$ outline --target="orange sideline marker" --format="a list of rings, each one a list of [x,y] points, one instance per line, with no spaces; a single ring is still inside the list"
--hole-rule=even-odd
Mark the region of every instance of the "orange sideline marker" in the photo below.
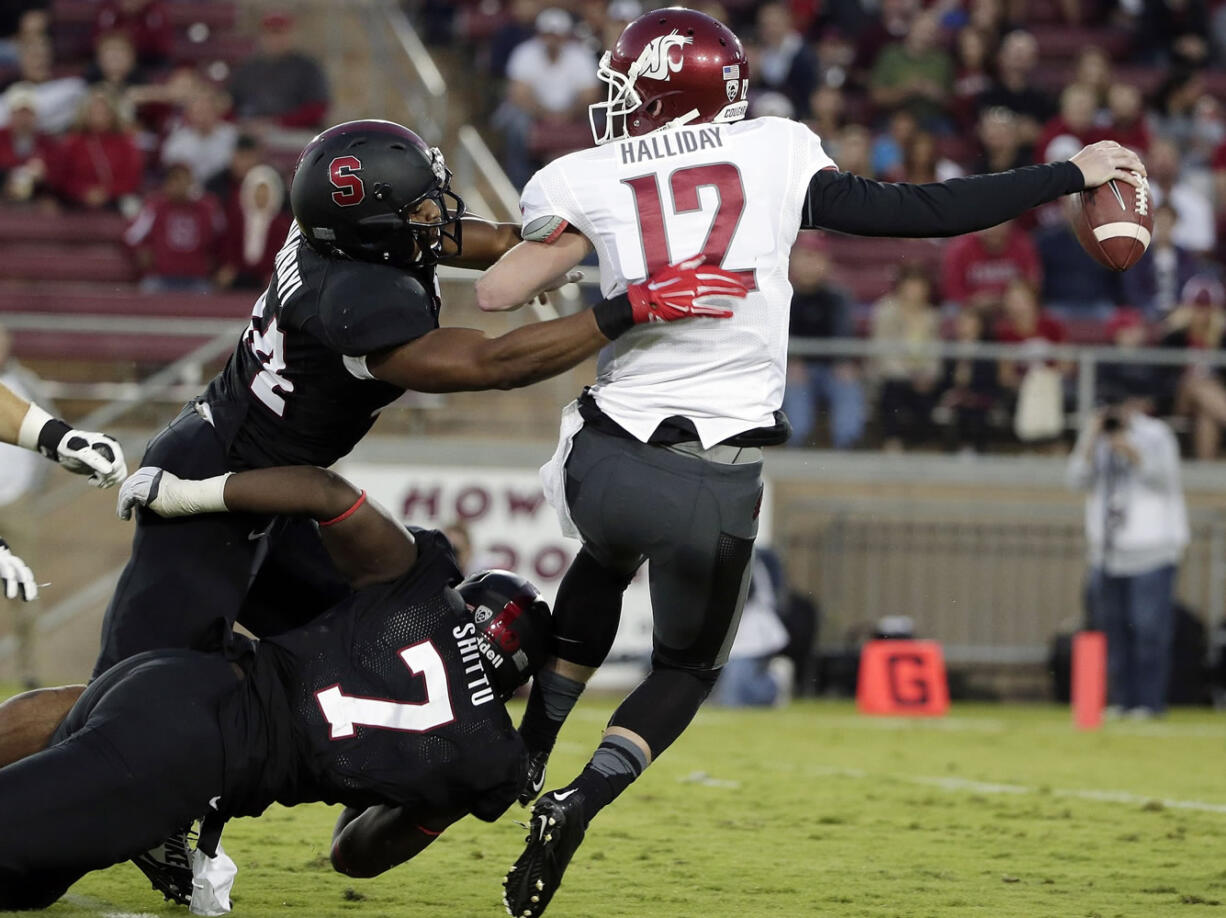
[[[1095,729],[1101,726],[1106,699],[1107,667],[1107,650],[1105,633],[1097,631],[1081,631],[1074,636],[1072,650],[1071,700],[1074,722],[1077,727],[1084,730]]]
[[[943,655],[939,642],[927,640],[874,640],[865,645],[861,653],[857,693],[857,704],[860,711],[867,714],[927,716],[942,716],[949,710],[949,695]]]

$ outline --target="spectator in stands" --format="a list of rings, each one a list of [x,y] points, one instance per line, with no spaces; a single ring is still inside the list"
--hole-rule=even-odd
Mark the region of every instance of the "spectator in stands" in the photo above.
[[[816,358],[789,358],[784,410],[793,425],[789,446],[805,446],[815,428],[818,405],[824,402],[829,408],[831,444],[838,449],[850,448],[861,438],[865,421],[865,401],[857,367],[847,359]],[[854,338],[851,297],[845,290],[832,282],[828,240],[820,233],[806,231],[799,234],[791,255],[790,275],[793,291],[789,330],[790,338]]]
[[[936,137],[931,131],[919,130],[913,135],[904,152],[900,180],[905,182],[922,183],[943,181],[949,178],[961,176],[965,173],[958,164],[939,154]]]
[[[751,61],[755,89],[772,90],[783,94],[791,101],[794,111],[803,111],[818,79],[818,62],[815,54],[795,28],[791,11],[784,2],[771,2],[762,6],[757,12],[757,55]]]
[[[283,12],[268,12],[261,18],[260,51],[237,66],[229,87],[237,117],[256,126],[262,124],[294,129],[314,129],[322,124],[329,105],[329,89],[323,70],[314,58],[297,49],[297,33],[294,18]]]
[[[1166,379],[1169,375],[1164,368],[1152,364],[1121,362],[1101,362],[1098,367],[1097,383],[1101,391],[1114,392],[1129,392],[1139,397],[1144,396],[1151,405],[1169,402],[1174,394],[1166,383]],[[1150,344],[1150,336],[1143,312],[1137,309],[1126,307],[1117,310],[1106,325],[1107,337],[1122,357]]]
[[[1095,45],[1090,45],[1085,47],[1078,53],[1076,67],[1071,85],[1080,85],[1092,90],[1095,115],[1106,108],[1108,90],[1115,82],[1113,78],[1111,59],[1103,48]]]
[[[1174,242],[1173,231],[1177,221],[1176,209],[1168,202],[1155,207],[1152,216],[1153,226],[1151,244],[1136,266],[1121,275],[1122,299],[1152,321],[1166,316],[1178,303],[1181,291],[1198,269],[1197,260],[1191,252]]]
[[[1096,94],[1093,87],[1078,83],[1071,83],[1061,92],[1059,113],[1046,122],[1035,144],[1035,159],[1040,162],[1053,162],[1067,159],[1083,147],[1097,139],[1098,130],[1095,126],[1096,104]]]
[[[85,72],[85,78],[92,88],[105,89],[133,104],[137,101],[127,99],[128,92],[135,87],[145,85],[149,80],[138,62],[134,44],[129,34],[121,30],[103,33],[95,42],[94,59]]]
[[[640,0],[613,0],[607,3],[602,0],[587,0],[585,17],[592,26],[593,53],[600,55],[605,50],[613,47],[627,25],[643,14],[643,7]]]
[[[1037,139],[1042,125],[1051,116],[1052,108],[1049,98],[1034,86],[1033,74],[1038,62],[1038,45],[1033,34],[1018,29],[1005,36],[997,56],[997,80],[979,99],[980,111],[998,106],[1011,110],[1018,118],[1018,131],[1023,144],[1030,145]]]
[[[915,18],[905,40],[884,47],[873,66],[870,82],[870,94],[875,105],[886,111],[905,106],[922,125],[938,131],[948,125],[946,105],[952,90],[954,74],[952,59],[939,45],[939,20],[934,12],[924,12]]]
[[[52,134],[62,133],[73,124],[86,89],[85,81],[75,76],[55,78],[53,68],[54,61],[51,42],[46,36],[32,35],[21,40],[19,51],[20,81],[31,84],[35,96],[40,130]],[[0,112],[0,126],[8,123],[8,110],[6,106]]]
[[[871,160],[871,135],[867,128],[859,124],[848,124],[839,133],[835,142],[827,148],[841,170],[871,178],[875,176]]]
[[[964,131],[969,131],[976,121],[978,99],[992,84],[988,69],[989,46],[985,34],[974,26],[968,25],[959,30],[955,46],[955,76],[950,104],[950,109],[956,125]]]
[[[971,166],[970,173],[975,174],[1005,171],[1031,164],[1032,160],[1027,150],[1023,145],[1020,130],[1020,119],[1013,111],[1004,107],[995,107],[982,110],[979,117],[978,134],[982,150]]]
[[[1209,48],[1207,39],[1209,34],[1208,4],[1202,0],[1146,0],[1140,7],[1141,14],[1135,32],[1138,54],[1147,64],[1175,64],[1203,66],[1207,59]],[[1121,4],[1127,10],[1129,5]]]
[[[841,88],[847,84],[850,79],[856,55],[855,46],[841,30],[835,27],[828,27],[821,30],[816,47],[819,85]]]
[[[262,290],[268,283],[275,268],[275,257],[287,238],[293,220],[285,210],[285,186],[278,172],[269,165],[256,165],[247,172],[239,189],[237,211],[227,213],[227,229],[222,246],[222,265],[217,276],[218,286]]]
[[[1108,698],[1112,714],[1145,719],[1164,713],[1174,628],[1173,598],[1176,569],[1190,537],[1181,483],[1178,443],[1165,423],[1146,416],[1136,398],[1114,395],[1108,407],[1086,423],[1069,458],[1067,473],[1070,486],[1088,492],[1085,509],[1085,525],[1091,571],[1091,611],[1096,626],[1106,632],[1108,649]]]
[[[1221,350],[1226,343],[1226,292],[1218,280],[1209,275],[1195,275],[1183,288],[1180,304],[1163,323],[1162,346],[1214,353]],[[1200,363],[1195,363],[1179,371],[1175,381],[1176,397],[1176,412],[1192,419],[1194,456],[1198,459],[1205,460],[1217,458],[1222,430],[1226,425],[1226,387],[1221,369]]]
[[[826,144],[836,140],[844,124],[846,103],[842,88],[828,85],[822,85],[812,93],[810,98],[809,117],[805,122]],[[1224,181],[1226,179],[1226,151],[1222,155]]]
[[[958,357],[945,360],[941,395],[938,406],[950,415],[953,421],[957,447],[979,453],[986,452],[990,430],[989,417],[999,398],[998,366],[996,361],[986,358]],[[955,315],[953,323],[954,341],[967,344],[978,344],[986,340],[984,319],[980,313],[972,310],[964,310]]]
[[[76,129],[64,138],[58,164],[53,168],[52,184],[57,193],[69,204],[94,209],[108,207],[128,208],[133,205],[142,185],[144,157],[136,144],[117,100],[105,90],[95,90],[88,93],[82,105]]]
[[[494,31],[489,43],[489,71],[495,78],[503,78],[507,76],[507,66],[514,49],[535,36],[535,20],[541,9],[541,0],[511,0],[506,9],[506,17],[500,26]]]
[[[1186,159],[1197,145],[1198,137],[1201,127],[1197,104],[1206,94],[1205,76],[1200,68],[1174,67],[1154,94],[1150,107],[1150,119],[1153,132],[1174,143]]]
[[[573,25],[570,15],[563,9],[552,7],[542,10],[535,22],[536,36],[516,47],[509,60],[507,97],[494,115],[492,124],[504,133],[505,145],[505,163],[509,178],[521,188],[539,165],[533,143],[572,137],[580,147],[590,144],[590,134],[580,142],[581,129],[586,132],[587,106],[596,100],[599,89],[595,60],[587,47],[572,37]]]
[[[164,3],[160,0],[105,0],[99,7],[95,20],[94,29],[95,42],[103,34],[118,31],[126,32],[134,45],[140,64],[150,67],[158,67],[170,62],[173,49],[174,31]]]
[[[855,67],[858,74],[870,71],[886,46],[904,40],[909,33],[919,7],[917,0],[881,0],[879,12],[869,19],[865,27],[859,31],[856,50]]]
[[[1034,236],[1041,261],[1043,282],[1042,288],[1043,301],[1052,314],[1065,321],[1080,320],[1105,321],[1113,315],[1121,296],[1120,273],[1104,267],[1094,260],[1079,243],[1070,221],[1075,213],[1068,201],[1058,205],[1061,216],[1058,221],[1039,229]]]
[[[44,38],[48,37],[50,18],[48,8],[50,0],[8,0],[0,6],[0,72],[18,66],[20,44],[26,38],[32,36]]]
[[[222,93],[211,84],[202,81],[187,102],[184,110],[182,123],[173,129],[162,146],[162,159],[164,164],[179,162],[188,164],[197,183],[203,186],[228,168],[236,148],[239,129],[233,124],[222,119],[228,104]]]
[[[884,450],[895,451],[914,446],[926,439],[940,375],[940,360],[933,347],[939,338],[939,318],[933,303],[932,282],[925,267],[905,263],[900,268],[893,290],[874,305],[872,319],[872,337],[873,341],[904,345],[904,351],[876,356],[873,361],[873,373],[880,383],[879,414]]]
[[[179,292],[208,293],[212,288],[211,279],[220,259],[220,248],[225,226],[221,208],[212,196],[199,192],[193,182],[191,169],[186,164],[175,163],[168,166],[160,191],[150,195],[125,233],[124,240],[134,251],[143,274],[141,289],[148,292]]]
[[[1147,153],[1150,143],[1150,134],[1146,120],[1142,94],[1136,86],[1124,83],[1113,83],[1107,93],[1107,106],[1108,124],[1100,131],[1097,139],[1113,140],[1142,154]]]
[[[729,656],[716,687],[715,700],[717,704],[730,707],[764,707],[779,706],[790,700],[794,670],[792,661],[778,655],[788,646],[789,634],[781,618],[788,595],[779,558],[769,549],[755,546],[752,559],[749,591]]]
[[[57,145],[54,139],[38,130],[35,93],[29,84],[20,83],[10,87],[5,97],[10,116],[8,126],[0,129],[0,180],[3,184],[3,199],[12,202],[27,202],[45,189],[51,165],[56,161]]]
[[[877,135],[873,143],[871,155],[873,173],[883,177],[894,178],[901,174],[903,167],[904,152],[919,129],[918,121],[909,109],[898,109],[889,116],[887,130]]]
[[[1208,196],[1187,176],[1181,173],[1179,150],[1172,141],[1164,137],[1157,137],[1152,141],[1146,164],[1153,203],[1158,206],[1168,201],[1174,208],[1177,220],[1172,232],[1172,238],[1175,243],[1199,255],[1211,252],[1216,245],[1216,229],[1213,208]]]
[[[1063,396],[1061,378],[1071,375],[1072,366],[1066,362],[1049,359],[1048,345],[1065,343],[1066,334],[1062,324],[1042,310],[1036,287],[1019,276],[1011,282],[1005,292],[1002,318],[997,324],[995,337],[1000,343],[1024,345],[1022,360],[1002,359],[998,367],[998,379],[1002,390],[1016,400],[1015,431],[1023,442],[1053,441],[1063,430]]]
[[[947,303],[992,314],[998,309],[1005,290],[1016,280],[1023,280],[1036,289],[1042,282],[1042,270],[1037,250],[1030,238],[1011,221],[981,231],[956,238],[947,245],[942,254],[942,298]]]

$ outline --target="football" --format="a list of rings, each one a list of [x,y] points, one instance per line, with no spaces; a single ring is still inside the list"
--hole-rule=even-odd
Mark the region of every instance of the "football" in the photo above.
[[[1139,186],[1113,180],[1104,185],[1081,192],[1074,197],[1072,222],[1077,237],[1084,249],[1100,264],[1115,271],[1126,271],[1138,262],[1150,244],[1152,225],[1152,204],[1147,181],[1143,180]]]

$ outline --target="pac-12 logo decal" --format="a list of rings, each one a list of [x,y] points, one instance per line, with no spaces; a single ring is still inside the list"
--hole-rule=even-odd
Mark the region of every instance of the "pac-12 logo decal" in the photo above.
[[[694,42],[692,37],[679,35],[675,29],[668,35],[655,38],[645,46],[637,61],[639,77],[665,81],[669,81],[671,73],[681,71],[685,59],[680,53],[674,58],[671,53],[674,48],[679,49]]]
[[[489,621],[493,616],[493,611],[487,606],[482,605],[474,612],[474,620],[477,625],[482,625]]]
[[[361,203],[365,196],[364,182],[355,173],[363,168],[360,160],[351,154],[333,158],[329,167],[329,178],[333,186],[339,189],[331,194],[333,202],[340,206],[352,206]]]

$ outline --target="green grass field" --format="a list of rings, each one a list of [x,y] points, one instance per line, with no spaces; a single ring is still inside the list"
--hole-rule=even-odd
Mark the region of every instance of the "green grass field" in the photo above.
[[[552,916],[731,918],[810,916],[898,916],[918,918],[1075,916],[1089,918],[1226,915],[1226,719],[1207,711],[1177,712],[1161,723],[1112,723],[1099,733],[1077,734],[1065,709],[1004,706],[956,706],[952,715],[936,722],[863,718],[847,703],[805,702],[779,712],[704,711],[683,739],[594,824],[548,914]],[[331,873],[325,859],[333,811],[317,806],[271,811],[259,820],[238,820],[227,829],[226,846],[241,868],[234,892],[235,918],[274,916],[439,916],[473,918],[502,915],[499,880],[518,852],[523,833],[517,809],[493,826],[469,820],[453,828],[417,860],[375,881],[356,881]],[[49,913],[59,917],[187,913],[159,904],[135,868],[126,864],[86,878]],[[586,698],[561,737],[550,784],[563,783],[583,764],[609,713],[609,703]]]

